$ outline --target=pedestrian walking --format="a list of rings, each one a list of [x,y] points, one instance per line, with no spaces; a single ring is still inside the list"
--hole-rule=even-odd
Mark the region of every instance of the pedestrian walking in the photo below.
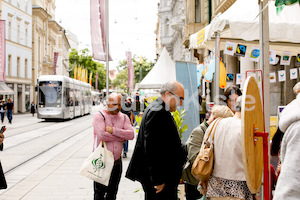
[[[289,104],[285,107],[280,116],[279,125],[280,130],[284,133],[281,143],[280,158],[281,156],[281,169],[276,186],[274,196],[274,200],[280,200],[284,199],[286,200],[299,199],[300,195],[300,172],[299,168],[300,162],[300,147],[299,149],[300,143],[300,94],[298,93],[295,100],[294,100]]]
[[[106,141],[107,149],[113,153],[114,157],[114,165],[108,186],[105,186],[94,181],[94,200],[115,200],[117,195],[118,187],[120,182],[122,171],[122,164],[121,155],[123,147],[123,140],[132,140],[134,137],[134,132],[129,119],[126,115],[120,112],[121,108],[121,102],[122,96],[116,93],[111,93],[108,97],[106,104],[107,108],[95,114],[93,119],[94,139],[94,149],[96,149],[101,141]]]
[[[145,200],[177,200],[178,196],[177,191],[178,185],[181,177],[183,166],[186,160],[186,151],[182,144],[176,124],[170,112],[176,111],[177,106],[182,105],[184,98],[184,87],[178,82],[174,81],[165,83],[161,88],[160,92],[161,96],[151,103],[144,112],[139,132],[138,137],[132,157],[126,173],[126,177],[134,181],[139,181],[141,184],[145,193]]]
[[[7,117],[10,124],[12,123],[12,115],[14,111],[14,105],[11,99],[8,99],[8,103],[6,105]]]
[[[199,182],[203,189],[203,191],[207,191],[206,196],[211,200],[231,199],[234,200],[252,200],[253,197],[247,185],[246,180],[243,163],[241,133],[241,107],[242,97],[238,97],[235,103],[235,108],[234,106],[235,114],[233,117],[225,118],[220,120],[216,127],[214,135],[214,166],[213,171],[208,183]],[[214,127],[215,120],[208,128],[205,133],[204,140],[207,138],[211,128]],[[212,142],[211,136],[208,141]]]
[[[5,105],[6,107],[5,103],[4,98],[0,103],[0,108],[1,122],[3,123],[4,122],[5,110]]]
[[[122,99],[121,110],[121,112],[128,116],[129,119],[132,126],[133,126],[134,116],[133,117],[133,112],[131,106],[131,101],[130,103],[127,99],[127,95],[124,95]],[[127,156],[129,141],[127,140],[123,142],[123,158],[127,158]]]
[[[222,105],[215,105],[212,109],[210,118],[207,121],[205,120],[198,126],[193,130],[188,139],[186,143],[187,150],[188,154],[188,160],[185,165],[184,168],[182,175],[182,178],[185,182],[185,186],[186,200],[196,200],[202,197],[201,193],[197,190],[197,186],[199,182],[192,174],[191,172],[192,166],[197,156],[200,151],[203,140],[204,135],[206,130],[211,123],[217,118],[221,117],[224,118],[231,117],[233,116],[233,112],[229,109],[229,107]]]
[[[35,113],[36,107],[36,106],[33,101],[31,104],[31,111],[33,118]]]
[[[0,162],[0,190],[2,189],[6,189],[7,187],[7,185],[4,173],[2,168],[1,159]],[[4,134],[3,134],[6,129],[5,126],[1,128],[0,135],[0,151],[3,151],[3,146]]]

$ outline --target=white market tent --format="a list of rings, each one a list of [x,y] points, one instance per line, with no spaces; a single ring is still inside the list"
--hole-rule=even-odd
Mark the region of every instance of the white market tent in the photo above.
[[[176,81],[175,63],[171,58],[168,52],[165,47],[164,47],[160,56],[158,60],[154,66],[150,71],[139,84],[136,85],[136,89],[160,89],[161,86],[165,83],[169,81]]]
[[[230,41],[247,45],[247,53],[251,52],[251,46],[259,46],[259,6],[257,0],[237,0],[234,4],[223,13],[215,17],[210,24],[198,32],[190,36],[190,49],[196,49],[207,48],[211,50],[215,47],[215,41],[213,40],[215,31],[219,31],[221,40],[220,43],[220,50],[224,50],[226,41]],[[271,1],[267,9],[269,9],[269,31],[270,49],[278,51],[291,51],[293,56],[300,52],[300,7],[297,3],[290,6],[285,6],[279,17],[276,13],[275,1]],[[200,37],[201,33],[205,33],[203,38]]]

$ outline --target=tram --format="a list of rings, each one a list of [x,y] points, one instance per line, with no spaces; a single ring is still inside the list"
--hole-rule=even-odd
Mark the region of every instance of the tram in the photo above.
[[[91,113],[92,107],[91,85],[87,83],[70,78],[65,76],[57,75],[43,75],[38,78],[38,92],[37,115],[39,119],[69,119]]]

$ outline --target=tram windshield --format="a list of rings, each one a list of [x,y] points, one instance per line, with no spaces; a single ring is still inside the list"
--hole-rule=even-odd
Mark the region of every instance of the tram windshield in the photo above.
[[[60,81],[41,81],[39,84],[39,107],[61,107],[62,101],[62,82]]]

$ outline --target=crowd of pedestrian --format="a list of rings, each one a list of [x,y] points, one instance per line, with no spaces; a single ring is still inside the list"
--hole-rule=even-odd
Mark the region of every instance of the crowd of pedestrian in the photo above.
[[[95,199],[115,199],[122,170],[122,164],[121,153],[123,144],[123,158],[127,158],[128,146],[128,141],[134,138],[132,126],[134,126],[135,116],[139,115],[143,116],[134,150],[125,176],[134,181],[139,181],[145,193],[145,200],[178,200],[177,186],[182,180],[185,185],[186,200],[210,199],[215,200],[245,200],[260,199],[260,195],[252,194],[247,185],[242,153],[241,121],[242,93],[238,86],[232,85],[226,88],[221,99],[223,105],[216,105],[211,108],[209,118],[206,117],[208,111],[204,97],[199,96],[200,116],[200,124],[190,134],[185,144],[181,141],[176,124],[171,113],[176,110],[178,106],[182,105],[184,100],[184,87],[179,82],[173,81],[163,85],[160,91],[160,97],[147,106],[140,102],[140,97],[136,94],[133,102],[126,95],[122,97],[114,93],[110,95],[107,104],[107,108],[96,114],[93,121],[95,144],[95,149],[100,141],[106,141],[115,156],[115,164],[110,183],[108,187],[94,183]],[[274,195],[274,199],[297,199],[300,195],[300,173],[298,169],[300,150],[300,97],[300,82],[293,87],[297,98],[288,105],[281,114],[278,129],[271,144],[271,155],[279,159],[275,170],[271,161],[271,182]],[[206,180],[200,180],[193,176],[192,166],[203,145],[205,140],[214,144],[214,166],[210,178]],[[209,136],[211,131],[214,131],[213,137]],[[140,105],[145,106],[142,110]]]
[[[4,99],[2,99],[0,103],[0,110],[1,122],[4,123],[5,113],[7,114],[7,118],[9,123],[11,124],[12,122],[12,115],[14,111],[14,105],[11,99],[8,99],[8,100],[6,103]]]

